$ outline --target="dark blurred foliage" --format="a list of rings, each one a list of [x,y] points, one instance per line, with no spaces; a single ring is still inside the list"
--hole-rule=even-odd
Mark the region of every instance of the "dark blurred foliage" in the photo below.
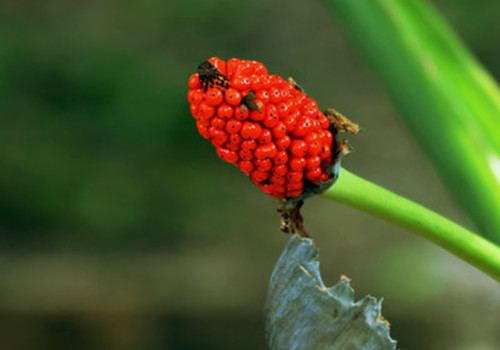
[[[198,136],[186,101],[187,79],[200,62],[210,57],[258,59],[276,74],[294,77],[323,108],[333,106],[360,123],[365,130],[352,141],[356,151],[343,162],[347,168],[470,226],[470,222],[452,202],[435,173],[400,122],[390,102],[318,1],[159,1],[48,1],[7,0],[0,3],[0,349],[265,349],[261,311],[268,278],[286,240],[277,230],[276,201],[264,195],[233,167],[220,161],[209,143]],[[393,334],[403,348],[442,349],[494,349],[500,342],[498,335],[500,303],[498,285],[450,255],[400,229],[334,203],[316,199],[305,205],[306,224],[322,248],[322,265],[326,280],[335,280],[342,273],[354,278],[353,284],[359,296],[369,293],[386,298],[384,315],[393,323]],[[480,2],[435,0],[436,5],[495,78],[500,76],[499,22],[500,4],[494,0]]]

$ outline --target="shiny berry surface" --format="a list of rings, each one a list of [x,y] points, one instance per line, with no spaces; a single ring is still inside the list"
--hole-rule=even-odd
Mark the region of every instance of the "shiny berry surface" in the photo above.
[[[201,64],[198,72],[189,77],[187,99],[190,105],[190,112],[195,120],[198,132],[215,146],[217,155],[223,160],[236,166],[246,175],[265,193],[277,198],[292,198],[302,195],[306,186],[317,186],[321,182],[329,180],[331,176],[326,170],[331,164],[335,156],[335,141],[336,131],[331,127],[329,119],[319,109],[317,103],[306,95],[299,87],[277,75],[270,75],[264,65],[259,62],[233,58],[225,61],[215,56]]]

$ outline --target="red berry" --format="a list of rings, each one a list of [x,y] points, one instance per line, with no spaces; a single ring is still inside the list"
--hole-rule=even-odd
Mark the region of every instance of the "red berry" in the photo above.
[[[192,74],[188,81],[188,85],[189,89],[196,89],[201,87],[200,81],[199,79],[199,75],[197,74]]]
[[[251,83],[250,79],[248,77],[242,76],[237,76],[232,80],[230,82],[230,86],[235,89],[239,91],[250,89]]]
[[[237,69],[235,73],[235,76],[242,75],[246,76],[250,76],[253,72],[253,66],[251,62],[252,61],[244,60],[243,60],[239,66],[238,65]]]
[[[297,182],[302,181],[303,177],[303,172],[293,171],[289,171],[286,176],[288,182]]]
[[[278,151],[276,155],[273,158],[273,162],[277,165],[287,164],[288,160],[288,153],[285,151]]]
[[[302,189],[298,189],[300,190],[290,191],[286,191],[286,194],[285,192],[286,197],[290,198],[294,198],[300,196],[302,193]]]
[[[269,93],[265,90],[258,90],[256,93],[256,99],[261,101],[265,104],[267,104],[269,101]]]
[[[262,145],[270,143],[272,140],[272,134],[270,130],[266,128],[263,128],[261,133],[257,140],[258,143]]]
[[[282,102],[278,105],[278,109],[280,118],[284,118],[284,117],[288,116],[291,111],[291,105],[287,102]]]
[[[268,73],[268,72],[266,68],[263,64],[259,62],[255,62],[254,67],[254,74],[259,75],[267,75]]]
[[[242,122],[238,120],[234,119],[229,119],[231,120],[228,120],[225,126],[225,130],[230,134],[237,134],[240,130],[242,126]]]
[[[328,181],[331,177],[331,175],[327,173],[322,173],[319,179],[320,182],[323,182]]]
[[[324,129],[328,129],[330,125],[328,118],[321,113],[319,116],[318,120],[321,128]]]
[[[253,159],[253,152],[249,150],[243,150],[243,149],[239,151],[239,155],[242,160],[249,160]]]
[[[329,146],[325,144],[323,144],[321,153],[320,155],[321,159],[326,159],[331,156],[331,150]]]
[[[241,130],[240,131],[240,135],[245,139],[257,139],[260,135],[262,131],[262,127],[257,123],[246,121],[245,121],[242,126]]]
[[[269,182],[272,183],[279,185],[284,185],[286,181],[286,178],[283,176],[271,175],[269,178]]]
[[[297,181],[299,182],[287,182],[285,186],[286,188],[286,190],[290,191],[301,190],[303,187],[303,182],[301,181]]]
[[[284,176],[287,174],[288,170],[288,168],[286,164],[282,164],[284,165],[278,165],[274,166],[271,170],[271,173],[276,176]]]
[[[197,121],[197,128],[200,134],[206,139],[208,139],[210,136],[208,131],[208,127],[204,125],[201,124],[200,121]]]
[[[202,102],[204,98],[205,93],[204,95],[203,89],[193,89],[195,90],[190,90],[187,95],[188,102],[191,104],[198,104]]]
[[[293,138],[294,137],[299,137],[301,138],[307,135],[311,132],[312,132],[314,128],[313,124],[312,119],[311,119],[307,117],[301,117],[297,122],[296,127],[292,133]]]
[[[218,117],[214,117],[210,119],[210,122],[211,126],[216,127],[214,128],[222,129],[225,127],[226,123],[226,121]]]
[[[198,111],[199,107],[197,104],[192,104],[190,105],[190,109],[192,116],[196,119],[198,119],[197,116]]]
[[[287,133],[291,133],[292,132],[296,129],[297,125],[297,122],[295,117],[291,115],[289,115],[283,119],[283,122],[286,128]]]
[[[255,110],[250,112],[250,119],[254,120],[255,121],[260,121],[264,120],[266,116],[264,107],[263,107],[259,110]],[[261,101],[257,100],[256,99],[256,104],[263,106],[263,104]]]
[[[231,105],[236,105],[240,104],[241,100],[241,96],[239,92],[237,90],[233,89],[227,89],[224,96],[226,102]]]
[[[250,114],[249,109],[244,105],[241,105],[234,107],[234,118],[242,121],[248,119]]]
[[[216,128],[212,126],[208,129],[211,140],[213,144],[217,147],[223,146],[225,142],[226,142],[228,138],[228,134],[224,131],[220,129]]]
[[[263,82],[260,76],[256,75],[253,75],[251,78],[252,83],[251,85],[251,89],[255,90],[253,91],[257,91],[263,88]]]
[[[208,119],[213,117],[215,113],[215,110],[213,106],[211,106],[205,102],[201,102],[199,105],[198,113],[198,117]]]
[[[245,140],[241,142],[241,148],[244,150],[255,150],[257,147],[258,146],[256,141],[254,140]]]
[[[318,112],[318,107],[316,103],[312,100],[310,98],[307,104],[303,106],[302,111],[303,115],[305,115],[309,117],[315,117]]]
[[[269,159],[256,159],[254,162],[254,164],[258,170],[265,172],[268,172],[273,166],[273,162]]]
[[[227,142],[231,144],[236,144],[240,145],[242,142],[242,137],[238,134],[229,134],[229,137]]]
[[[322,173],[321,168],[314,168],[316,169],[308,170],[305,175],[308,179],[314,182],[317,182]]]
[[[268,105],[266,109],[266,112],[265,117],[263,121],[263,125],[269,128],[271,128],[278,124],[280,122],[278,114],[277,109],[274,105]]]
[[[210,119],[197,119],[197,123],[208,128],[209,126],[210,128],[211,124]]]
[[[331,145],[333,141],[333,136],[331,132],[327,130],[324,130],[321,134],[320,138],[322,143],[324,144]]]
[[[307,162],[306,168],[309,170],[316,168],[318,168],[321,164],[321,158],[318,156],[310,156],[306,158]]]
[[[205,94],[205,100],[208,104],[212,106],[216,106],[220,104],[223,100],[223,92],[216,88],[209,88]]]
[[[240,150],[240,145],[238,144],[232,144],[226,141],[226,144],[225,142],[224,147],[232,151],[237,152]]]
[[[307,162],[305,158],[301,157],[294,157],[289,160],[289,167],[294,171],[302,171],[305,169]]]
[[[285,136],[286,134],[286,127],[284,123],[282,122],[278,122],[272,129],[272,133],[274,138],[277,139],[279,139]]]
[[[322,150],[322,146],[320,138],[317,133],[312,133],[308,134],[304,139],[305,141],[308,145],[308,155],[315,156],[313,155],[318,155]]]
[[[254,170],[254,166],[253,162],[246,160],[241,160],[238,164],[238,166],[244,173],[248,175]]]
[[[235,72],[237,68],[241,63],[241,60],[234,58],[227,60],[226,68],[227,76],[230,79],[232,79]]]
[[[270,143],[268,144],[262,145],[258,147],[257,148],[254,153],[254,154],[257,159],[261,159],[272,158],[277,154],[277,149],[275,144],[274,143]]]
[[[276,145],[279,151],[280,150],[287,150],[291,143],[291,138],[287,135],[283,136],[283,137],[276,140]]]
[[[269,92],[270,100],[272,103],[277,104],[281,101],[282,97],[279,89],[275,87],[273,87]]]
[[[289,150],[292,155],[296,157],[304,157],[307,153],[307,145],[305,141],[298,139],[292,141],[290,145]]]
[[[258,170],[254,170],[251,174],[251,177],[252,181],[257,182],[262,182],[266,180],[269,176],[269,172],[263,172]]]
[[[221,159],[222,159],[230,163],[236,163],[239,159],[239,157],[237,153],[233,151],[220,147],[218,148],[217,149],[217,153]]]
[[[224,119],[228,119],[232,117],[234,112],[233,108],[227,104],[223,103],[219,105],[217,109],[217,116],[220,118]]]

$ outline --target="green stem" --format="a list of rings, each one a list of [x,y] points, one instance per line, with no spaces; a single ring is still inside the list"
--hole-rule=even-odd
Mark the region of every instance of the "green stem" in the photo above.
[[[496,245],[446,218],[420,205],[353,174],[345,169],[341,169],[339,178],[334,185],[321,196],[349,205],[380,218],[393,223],[435,243],[499,281],[500,281],[500,248]]]

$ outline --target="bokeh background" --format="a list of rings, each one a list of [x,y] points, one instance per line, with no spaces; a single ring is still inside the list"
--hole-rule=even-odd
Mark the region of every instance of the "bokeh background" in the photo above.
[[[145,0],[141,1],[49,1],[3,0],[0,9],[0,349],[118,349],[265,349],[262,310],[269,276],[288,238],[278,231],[277,201],[263,194],[235,168],[219,160],[211,144],[198,135],[186,101],[187,79],[200,62],[212,56],[260,60],[274,73],[294,77],[323,108],[335,107],[360,124],[364,130],[351,140],[355,151],[344,160],[345,168],[419,202],[474,230],[464,212],[454,203],[433,168],[403,125],[391,102],[318,1]],[[384,299],[383,315],[392,323],[391,333],[403,349],[495,350],[500,346],[500,295],[497,283],[443,250],[403,230],[341,205],[317,197],[304,205],[306,224],[321,248],[321,266],[326,284],[334,284],[342,273],[352,278],[358,299],[368,293]],[[499,1],[436,0],[432,1],[494,77],[500,78],[500,5]]]

